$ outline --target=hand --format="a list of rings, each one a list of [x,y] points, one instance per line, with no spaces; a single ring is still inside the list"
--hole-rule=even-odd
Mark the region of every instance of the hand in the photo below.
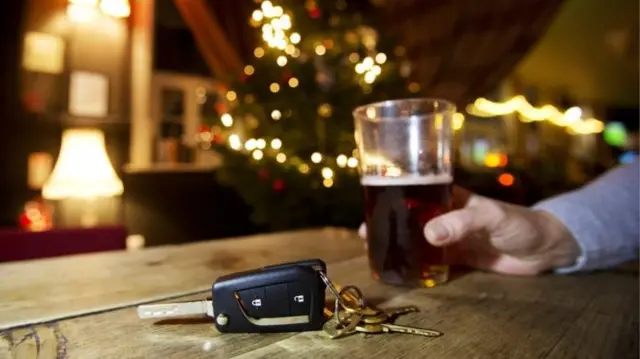
[[[513,205],[474,194],[460,188],[454,188],[454,210],[437,217],[428,222],[423,230],[426,238],[433,246],[446,247],[453,264],[462,264],[481,269],[512,275],[536,275],[554,268],[571,265],[579,255],[578,244],[564,225],[549,213],[533,210],[523,206]],[[359,234],[364,237],[367,229],[362,225]]]

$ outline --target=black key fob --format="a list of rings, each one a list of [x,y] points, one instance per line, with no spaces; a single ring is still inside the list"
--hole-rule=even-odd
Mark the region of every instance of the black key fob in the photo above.
[[[318,272],[326,272],[326,264],[320,259],[307,260],[276,265],[248,271],[235,273],[218,278],[212,287],[212,297],[215,325],[220,332],[235,333],[283,332],[301,332],[321,329],[324,321],[325,293],[326,287]]]

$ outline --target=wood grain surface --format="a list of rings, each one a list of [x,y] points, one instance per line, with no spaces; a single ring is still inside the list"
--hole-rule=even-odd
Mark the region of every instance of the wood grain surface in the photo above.
[[[0,264],[0,330],[10,327],[106,310],[164,298],[206,291],[217,277],[231,272],[309,257],[321,257],[328,263],[356,257],[363,254],[363,241],[350,231],[334,228],[318,229],[208,241],[182,245],[155,247],[136,252],[114,252],[79,255],[62,258],[38,260]]]
[[[274,334],[219,334],[208,319],[141,320],[137,319],[134,306],[42,324],[6,330],[0,339],[0,358],[302,358],[450,358],[455,359],[478,358],[638,358],[638,278],[636,272],[598,273],[570,276],[548,275],[534,278],[512,277],[476,272],[463,275],[442,286],[428,289],[412,289],[388,286],[371,279],[365,257],[349,258],[328,263],[328,274],[338,285],[355,284],[359,286],[370,303],[382,307],[417,305],[422,311],[401,316],[396,323],[437,329],[445,334],[440,338],[426,338],[404,334],[383,334],[366,337],[360,334],[336,340],[329,339],[321,332]],[[202,299],[204,295],[193,295],[171,300]]]

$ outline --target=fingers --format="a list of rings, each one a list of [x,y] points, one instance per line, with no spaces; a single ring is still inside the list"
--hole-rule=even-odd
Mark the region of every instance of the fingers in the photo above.
[[[496,220],[499,220],[498,212],[498,205],[490,200],[479,196],[471,196],[469,200],[466,208],[458,209],[444,214],[433,219],[427,223],[424,229],[424,235],[430,243],[436,246],[444,246],[459,242],[464,238],[476,232],[485,230],[489,231],[495,226]]]
[[[366,239],[366,224],[364,223],[362,223],[359,228],[358,231],[359,236],[364,239],[365,237]]]

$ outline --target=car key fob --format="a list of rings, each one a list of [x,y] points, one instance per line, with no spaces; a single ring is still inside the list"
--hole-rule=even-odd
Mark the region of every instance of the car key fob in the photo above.
[[[326,286],[318,272],[326,272],[326,265],[320,258],[269,266],[254,270],[230,274],[217,279],[212,286],[212,298],[216,328],[221,332],[249,333],[254,332],[295,332],[317,330],[321,329],[324,321],[325,293]]]

